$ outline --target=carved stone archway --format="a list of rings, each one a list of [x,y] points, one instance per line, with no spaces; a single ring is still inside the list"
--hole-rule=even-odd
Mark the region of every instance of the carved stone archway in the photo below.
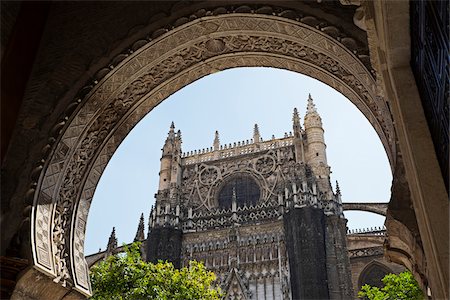
[[[223,14],[206,16],[180,21],[180,25],[169,31],[163,30],[153,32],[153,39],[137,41],[134,52],[124,56],[120,63],[100,72],[103,78],[94,82],[95,86],[88,88],[84,96],[76,99],[67,110],[73,112],[67,119],[55,126],[56,142],[47,146],[51,156],[36,169],[36,174],[40,174],[37,186],[30,190],[34,195],[31,223],[32,227],[31,240],[34,267],[54,278],[54,282],[70,286],[87,296],[90,292],[88,270],[83,254],[85,229],[90,204],[96,185],[106,165],[117,147],[137,122],[167,97],[195,80],[212,73],[234,67],[274,67],[298,72],[320,80],[345,95],[367,118],[378,134],[386,150],[391,166],[395,166],[396,154],[395,135],[391,116],[385,100],[377,94],[376,82],[372,73],[350,47],[351,41],[328,34],[309,25],[308,19],[293,20],[285,16],[248,13]]]

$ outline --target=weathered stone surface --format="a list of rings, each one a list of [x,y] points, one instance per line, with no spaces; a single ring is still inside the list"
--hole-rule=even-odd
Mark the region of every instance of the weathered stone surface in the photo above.
[[[327,280],[327,260],[325,240],[325,217],[323,213],[320,209],[309,207],[291,210],[284,217],[284,226],[286,237],[286,242],[289,260],[292,299],[329,299],[329,294]]]
[[[150,231],[148,235],[147,246],[147,255],[146,259],[151,262],[156,263],[160,260],[166,260],[172,262],[176,268],[181,268],[181,253],[182,231],[178,229],[172,228],[165,228],[161,227],[159,228],[154,228]]]

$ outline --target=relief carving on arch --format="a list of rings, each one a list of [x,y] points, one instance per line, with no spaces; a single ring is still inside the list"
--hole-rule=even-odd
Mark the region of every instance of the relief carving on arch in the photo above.
[[[89,293],[90,289],[83,256],[83,247],[85,224],[93,191],[104,167],[115,149],[131,128],[150,110],[172,93],[193,81],[218,70],[241,66],[267,66],[278,67],[306,74],[325,82],[343,93],[365,114],[378,133],[392,162],[395,152],[395,138],[391,117],[384,100],[376,95],[376,84],[370,73],[358,59],[340,43],[320,31],[299,22],[278,17],[246,14],[235,14],[200,18],[170,31],[149,43],[131,55],[115,68],[87,95],[80,108],[65,129],[59,142],[68,148],[63,155],[53,155],[46,169],[35,195],[33,218],[33,252],[35,265],[55,276],[55,281],[70,285],[85,293]]]

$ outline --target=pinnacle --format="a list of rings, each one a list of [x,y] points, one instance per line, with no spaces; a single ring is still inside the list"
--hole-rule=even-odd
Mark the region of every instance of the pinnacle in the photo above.
[[[317,113],[317,111],[315,105],[311,96],[311,94],[309,94],[308,99],[307,110],[307,114],[312,113]]]
[[[172,120],[170,127],[168,135],[168,139],[174,140],[173,139],[175,138],[175,130],[174,132],[175,127],[174,123]]]
[[[336,179],[336,194],[341,194],[340,187],[338,182]]]
[[[294,123],[297,122],[299,122],[300,119],[297,108],[294,108],[293,117],[293,119],[292,119]]]
[[[215,134],[215,136],[213,144],[214,150],[219,150],[220,145],[219,134],[219,133],[216,129]]]
[[[260,135],[259,128],[257,124],[254,125],[253,139],[255,143],[261,142],[260,141]]]
[[[108,241],[107,247],[107,251],[111,251],[116,248],[117,248],[117,240],[115,232],[115,227],[113,227],[111,234]]]
[[[255,124],[254,127],[254,134],[258,134],[259,136],[259,129],[258,124]]]
[[[141,214],[137,230],[134,241],[140,241],[145,239],[144,228],[144,215],[142,212]]]

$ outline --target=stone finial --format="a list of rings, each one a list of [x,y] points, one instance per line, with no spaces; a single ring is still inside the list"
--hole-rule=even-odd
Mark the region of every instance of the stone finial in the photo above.
[[[317,112],[315,105],[311,96],[311,94],[309,94],[307,102],[307,110],[306,114],[314,113],[318,113]]]
[[[168,139],[172,139],[172,141],[175,137],[175,126],[173,121],[172,120],[168,135]]]
[[[213,147],[214,151],[219,150],[220,148],[219,132],[216,129],[215,134],[215,136],[213,144]]]
[[[255,143],[256,143],[260,142],[260,138],[261,138],[258,125],[256,123],[254,126],[253,139]]]
[[[309,94],[307,102],[307,108],[306,113],[304,119],[304,124],[305,130],[312,127],[322,127],[322,123],[321,118],[317,111],[316,107],[310,94]]]
[[[140,217],[140,218],[136,234],[134,240],[135,241],[141,241],[145,239],[144,226],[144,214],[142,213]]]
[[[115,227],[113,227],[111,234],[108,241],[106,252],[110,253],[114,252],[112,251],[117,248],[117,240],[115,232]]]

